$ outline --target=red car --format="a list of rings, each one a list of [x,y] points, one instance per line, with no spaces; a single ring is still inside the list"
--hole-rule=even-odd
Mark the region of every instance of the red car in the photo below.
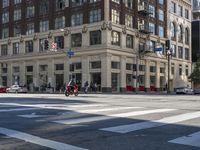
[[[8,89],[4,86],[0,85],[0,93],[6,93],[6,89]]]

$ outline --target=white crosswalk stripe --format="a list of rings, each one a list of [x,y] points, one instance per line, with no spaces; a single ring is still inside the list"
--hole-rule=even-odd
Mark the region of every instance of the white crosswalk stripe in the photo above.
[[[145,129],[156,127],[164,126],[164,125],[176,123],[184,121],[189,120],[200,117],[200,111],[195,112],[189,113],[178,115],[173,116],[164,118],[159,120],[148,121],[144,122],[130,124],[126,125],[122,125],[113,127],[103,128],[99,130],[114,132],[119,133],[126,133],[135,131]]]
[[[148,110],[138,111],[134,111],[123,113],[114,114],[110,114],[106,116],[99,116],[93,117],[79,118],[75,119],[59,120],[53,122],[64,124],[70,125],[71,124],[75,124],[84,123],[98,121],[113,119],[117,117],[129,117],[142,115],[149,114],[157,113],[166,112],[175,111],[175,109],[156,109],[152,110]]]
[[[173,140],[168,141],[171,143],[180,144],[187,145],[191,146],[200,147],[200,131],[195,133],[194,133],[187,136],[180,137]]]

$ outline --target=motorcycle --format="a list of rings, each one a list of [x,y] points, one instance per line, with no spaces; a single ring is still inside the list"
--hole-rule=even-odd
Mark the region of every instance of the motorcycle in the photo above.
[[[65,96],[73,95],[78,96],[78,86],[77,85],[71,86],[67,85],[65,91]]]

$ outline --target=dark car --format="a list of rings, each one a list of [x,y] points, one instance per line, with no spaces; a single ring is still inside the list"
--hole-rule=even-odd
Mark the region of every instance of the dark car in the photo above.
[[[180,88],[176,88],[176,94],[193,94],[193,89],[188,87],[178,87]]]
[[[4,86],[0,85],[0,93],[6,93],[6,89],[8,89]]]
[[[200,94],[200,88],[196,89],[194,89],[194,94]]]

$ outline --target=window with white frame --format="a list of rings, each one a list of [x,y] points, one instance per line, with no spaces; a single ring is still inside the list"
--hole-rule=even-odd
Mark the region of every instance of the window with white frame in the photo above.
[[[170,26],[171,28],[171,38],[175,38],[176,36],[176,30],[175,23],[173,21]]]
[[[20,20],[21,18],[21,9],[16,9],[18,10],[14,10],[14,21]]]
[[[164,37],[164,27],[163,26],[159,26],[159,35],[160,37]]]
[[[180,24],[178,27],[178,40],[179,42],[183,42],[183,28]]]
[[[149,7],[150,17],[155,18],[155,6],[151,5],[149,5]]]
[[[25,41],[25,51],[26,53],[30,53],[33,52],[33,41],[31,40],[29,41]]]
[[[129,48],[133,48],[133,35],[131,35],[127,34],[126,39],[126,47]]]
[[[189,10],[187,9],[185,9],[185,18],[188,19],[189,19]]]
[[[115,45],[120,46],[120,32],[114,31],[113,31],[111,33],[111,41],[112,45]]]
[[[39,8],[40,14],[47,14],[49,11],[49,1],[47,0],[43,0],[41,1],[40,2]]]
[[[63,49],[64,47],[64,36],[56,36],[54,39],[54,41],[57,45],[58,49]]]
[[[9,13],[10,12],[6,11],[2,13],[2,23],[8,23],[9,21]]]
[[[35,7],[33,6],[28,6],[26,12],[26,18],[29,18],[34,17],[35,13]]]
[[[164,21],[164,14],[163,10],[159,9],[159,19],[160,21]]]
[[[1,56],[5,56],[8,55],[8,45],[7,44],[3,44],[2,46],[1,44]]]
[[[71,26],[76,26],[84,24],[83,23],[83,14],[81,13],[76,13],[78,14],[73,14],[71,17]]]
[[[185,31],[185,44],[189,44],[189,28],[186,28]]]
[[[17,4],[21,3],[21,0],[14,0],[14,4]]]
[[[120,19],[119,21],[120,17],[120,12],[114,9],[112,9],[112,22],[118,24],[120,23]]]
[[[19,54],[19,42],[15,42],[17,43],[13,43],[13,55]]]
[[[4,8],[9,6],[9,1],[11,0],[2,0],[2,7]]]
[[[27,26],[26,35],[30,35],[34,33],[34,23],[28,23]]]
[[[49,30],[49,21],[47,20],[43,20],[45,21],[40,21],[40,32],[45,32]]]
[[[133,0],[125,0],[125,7],[127,7],[131,9],[133,8]]]
[[[178,47],[178,57],[179,59],[183,59],[183,47],[179,46]]]
[[[187,48],[185,48],[185,59],[188,60],[189,60],[189,49]]]
[[[16,37],[21,35],[21,29],[20,25],[15,25],[14,27],[14,31],[13,36]]]
[[[125,15],[125,25],[128,27],[132,28],[133,26],[133,16],[126,14]]]
[[[65,27],[65,16],[62,16],[55,19],[55,29],[61,29]]]
[[[45,41],[47,41],[47,39],[45,38],[41,38],[43,39],[39,39],[39,51],[42,52],[48,50],[45,46]]]
[[[153,34],[155,35],[155,24],[154,24],[150,22],[149,25],[149,31]]]
[[[171,48],[172,56],[175,57],[176,57],[176,52],[177,54],[176,49],[176,45],[172,44],[171,43]]]
[[[182,17],[183,15],[183,7],[179,5],[178,8],[178,15]]]
[[[175,2],[171,2],[170,6],[171,4],[170,9],[170,11],[174,13],[176,13],[176,3]]]
[[[111,0],[114,2],[120,4],[120,0]]]
[[[9,28],[5,27],[7,28],[3,28],[2,31],[2,39],[10,37],[9,36]]]
[[[63,10],[65,7],[65,0],[56,0],[56,10],[58,11],[59,10]]]
[[[97,9],[95,10],[91,10],[90,13],[90,17],[89,15],[90,19],[89,17],[90,23],[97,22],[101,21],[101,9]]]

